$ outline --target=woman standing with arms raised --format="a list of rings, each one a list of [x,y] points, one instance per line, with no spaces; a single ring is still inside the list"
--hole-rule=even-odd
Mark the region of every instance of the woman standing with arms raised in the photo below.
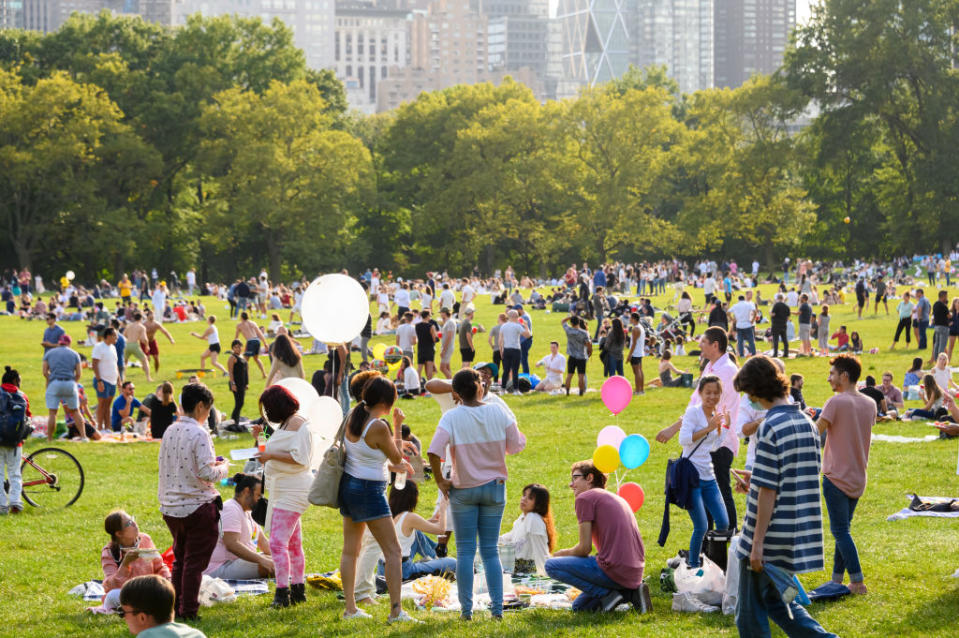
[[[402,580],[401,551],[386,494],[390,471],[413,473],[413,467],[403,459],[394,439],[394,435],[384,417],[389,414],[397,398],[395,386],[386,377],[378,376],[372,378],[364,385],[359,402],[348,415],[345,436],[346,461],[339,488],[338,498],[343,519],[344,544],[341,558],[340,569],[345,602],[344,619],[358,619],[371,617],[365,611],[357,609],[355,597],[356,567],[364,532],[367,526],[384,553],[385,571],[391,606],[387,622],[417,622],[402,609],[400,600]],[[393,416],[393,427],[399,432],[404,416],[398,409]]]
[[[438,488],[449,497],[457,548],[456,578],[462,619],[472,619],[473,563],[479,537],[479,549],[484,564],[493,617],[501,620],[503,612],[503,574],[497,547],[505,502],[507,471],[504,455],[520,453],[526,446],[526,438],[518,429],[514,415],[495,403],[483,401],[484,390],[480,374],[472,369],[464,369],[453,375],[452,390],[460,398],[461,404],[445,413],[439,423],[428,452],[429,458]],[[441,465],[448,444],[452,461],[451,479],[445,479]]]

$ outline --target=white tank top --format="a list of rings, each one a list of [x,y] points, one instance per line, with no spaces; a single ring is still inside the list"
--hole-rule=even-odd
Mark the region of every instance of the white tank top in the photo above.
[[[371,448],[366,442],[365,438],[372,423],[376,420],[371,418],[365,425],[357,442],[350,441],[348,437],[344,437],[346,449],[346,461],[344,471],[357,479],[380,481],[389,481],[389,475],[387,467],[388,459],[383,451]]]
[[[407,558],[411,556],[412,547],[416,536],[416,530],[411,530],[411,532],[408,536],[403,534],[402,528],[405,519],[410,512],[403,512],[398,519],[395,520],[395,526],[397,538],[401,547],[401,555],[403,558]]]
[[[209,345],[219,344],[220,342],[218,334],[218,329],[214,324],[210,324],[211,331],[208,335],[207,339]]]

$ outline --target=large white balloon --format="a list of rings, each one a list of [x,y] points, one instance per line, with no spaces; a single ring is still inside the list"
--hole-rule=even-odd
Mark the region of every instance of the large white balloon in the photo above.
[[[301,304],[301,311],[304,327],[317,340],[328,343],[346,343],[357,337],[363,329],[369,316],[369,301],[366,293],[360,284],[353,278],[340,274],[328,274],[320,277],[313,281],[304,293]]]
[[[313,440],[313,465],[314,469],[318,468],[325,450],[331,445],[344,417],[339,403],[331,397],[321,395],[311,406],[309,411],[306,415],[309,420],[309,425]]]
[[[304,416],[308,416],[312,405],[320,398],[315,388],[308,382],[301,378],[295,377],[289,377],[278,380],[275,384],[284,387],[296,398],[300,405],[298,412]]]

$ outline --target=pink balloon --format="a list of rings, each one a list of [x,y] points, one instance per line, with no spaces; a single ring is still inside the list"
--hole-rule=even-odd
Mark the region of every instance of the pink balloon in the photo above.
[[[597,437],[597,447],[608,445],[618,449],[622,441],[626,438],[626,434],[624,430],[618,426],[614,425],[610,425],[603,428],[599,433]]]
[[[607,379],[604,383],[601,389],[601,397],[604,404],[613,414],[617,414],[623,411],[628,405],[632,398],[632,387],[629,381],[621,376],[614,376]]]
[[[641,486],[633,482],[622,484],[617,492],[619,496],[626,500],[633,512],[637,512],[643,505],[645,496]]]

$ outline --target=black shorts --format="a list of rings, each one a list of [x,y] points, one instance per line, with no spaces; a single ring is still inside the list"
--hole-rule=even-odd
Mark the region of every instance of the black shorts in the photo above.
[[[918,324],[918,319],[912,319],[911,323],[912,327],[917,328],[918,328],[919,322]]]
[[[882,302],[886,303],[886,295],[881,295],[877,294],[876,293],[875,298],[876,303]]]
[[[587,360],[574,357],[569,357],[567,361],[567,373],[585,374],[586,368]]]
[[[260,353],[261,345],[259,339],[248,339],[246,343],[245,350],[245,356],[249,357],[258,356]]]
[[[78,429],[75,423],[71,423],[68,427],[68,438],[80,438],[80,434]],[[85,429],[87,438],[93,437],[96,431],[89,423],[85,423]]]
[[[461,348],[460,351],[463,362],[471,362],[475,360],[475,350],[471,348]]]
[[[857,294],[857,299],[858,305],[860,308],[864,306],[866,302],[866,297],[864,296],[858,296]]]
[[[424,364],[428,362],[434,362],[435,358],[435,352],[434,348],[429,350],[418,350],[417,355],[417,364]]]
[[[210,352],[220,353],[221,352],[221,348],[220,343],[216,343],[214,344],[210,344],[209,343],[208,348]]]
[[[642,362],[642,356],[637,357],[633,356],[632,358],[631,356],[629,361],[631,365],[640,365]]]

